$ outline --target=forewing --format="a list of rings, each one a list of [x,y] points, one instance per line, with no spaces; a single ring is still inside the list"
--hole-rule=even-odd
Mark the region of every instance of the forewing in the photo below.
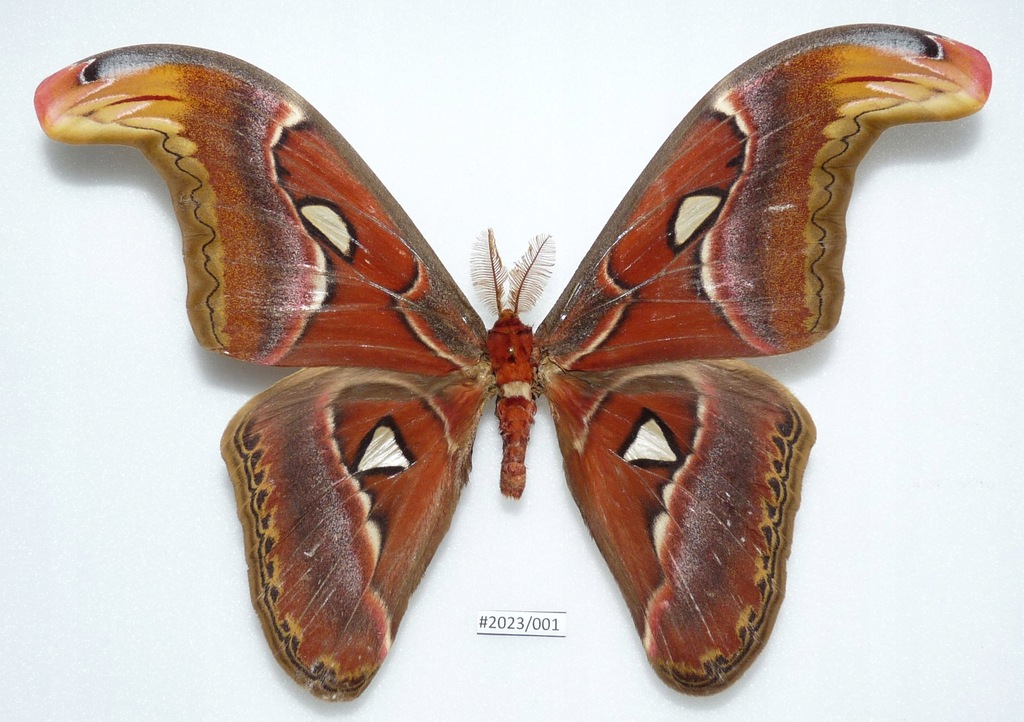
[[[469,471],[472,446],[485,395],[479,378],[462,375],[444,379],[359,369],[301,369],[250,401],[229,424],[222,442],[222,452],[234,483],[247,543],[252,596],[268,640],[281,664],[295,679],[320,697],[350,699],[366,687],[387,654],[410,596],[449,525],[454,507]]]
[[[268,364],[379,366],[400,370],[412,367],[423,373],[443,374],[476,361],[486,333],[481,321],[405,213],[345,140],[301,97],[267,73],[228,56],[196,48],[154,45],[115,49],[68,67],[45,80],[36,92],[36,111],[44,129],[53,138],[72,143],[111,143],[131,145],[142,150],[167,181],[183,235],[190,321],[202,345],[245,360]]]
[[[803,470],[814,438],[814,427],[807,412],[782,386],[758,370],[738,361],[668,363],[612,372],[553,374],[547,385],[570,488],[586,522],[620,586],[651,663],[666,682],[684,692],[708,694],[730,683],[753,660],[768,636],[783,595],[785,567]]]
[[[623,200],[538,332],[538,344],[564,369],[605,369],[659,360],[748,356],[786,352],[808,346],[828,333],[838,320],[843,294],[841,263],[845,240],[844,219],[856,165],[883,128],[899,123],[957,118],[978,110],[987,98],[992,75],[984,56],[970,47],[936,35],[890,26],[850,26],[816,32],[789,40],[751,59],[719,83],[676,128]]]

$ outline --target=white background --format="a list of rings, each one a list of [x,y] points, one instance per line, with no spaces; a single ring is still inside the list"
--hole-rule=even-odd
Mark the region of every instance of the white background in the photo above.
[[[990,1],[730,2],[308,2],[202,2],[6,2],[0,85],[4,122],[0,286],[0,713],[3,719],[601,719],[1011,719],[1024,709],[1022,396],[1019,368],[1024,291],[1021,12],[1019,3]],[[771,642],[743,679],[719,696],[695,700],[668,689],[649,668],[624,604],[568,493],[545,406],[534,431],[527,492],[519,505],[502,500],[497,490],[498,436],[488,411],[476,446],[475,467],[450,531],[413,599],[391,654],[367,693],[355,703],[323,703],[299,688],[277,667],[251,607],[233,492],[217,450],[220,433],[236,409],[282,374],[221,358],[200,349],[187,324],[178,231],[162,184],[140,155],[128,149],[63,147],[44,138],[33,115],[32,94],[39,80],[71,62],[108,48],[148,41],[203,45],[245,58],[294,86],[338,126],[409,212],[459,282],[468,287],[467,248],[490,225],[512,259],[534,233],[553,233],[560,247],[555,279],[531,321],[540,319],[627,188],[680,118],[712,84],[747,57],[790,36],[825,26],[865,21],[900,23],[941,32],[985,51],[995,71],[991,101],[980,115],[956,123],[898,128],[885,134],[862,166],[849,216],[847,299],[839,330],[812,350],[760,363],[789,386],[810,410],[820,433],[806,473],[786,596]],[[569,612],[567,639],[478,638],[473,627],[477,609],[557,609]]]

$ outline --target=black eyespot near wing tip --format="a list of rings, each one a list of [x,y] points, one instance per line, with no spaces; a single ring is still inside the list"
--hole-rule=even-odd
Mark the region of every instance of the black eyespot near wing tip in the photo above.
[[[83,67],[79,74],[79,79],[82,84],[88,84],[96,81],[100,79],[99,68],[100,63],[97,58],[93,58]]]
[[[922,40],[923,50],[922,55],[927,58],[934,60],[941,60],[944,56],[944,52],[941,44],[936,37],[929,35],[923,35]]]

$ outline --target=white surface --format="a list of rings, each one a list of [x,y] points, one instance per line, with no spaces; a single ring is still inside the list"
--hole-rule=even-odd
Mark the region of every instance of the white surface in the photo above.
[[[1009,1],[801,3],[587,3],[265,3],[90,2],[23,3],[6,16],[0,96],[7,117],[0,275],[0,549],[0,717],[7,719],[289,719],[362,716],[378,719],[751,719],[1011,719],[1024,709],[1021,438],[1022,184],[1020,5]],[[499,498],[497,428],[488,412],[478,439],[472,476],[450,532],[414,598],[387,663],[362,699],[347,705],[320,703],[290,681],[273,660],[251,607],[233,495],[217,451],[220,431],[239,406],[282,374],[216,357],[198,348],[187,324],[178,232],[162,184],[138,154],[127,149],[65,147],[48,141],[37,127],[30,98],[39,79],[99,50],[146,41],[209,46],[248,59],[294,86],[336,124],[400,200],[464,288],[469,288],[467,248],[490,225],[512,259],[535,233],[553,233],[560,247],[555,276],[531,321],[540,319],[631,182],[679,119],[713,83],[747,57],[784,38],[819,27],[865,21],[907,24],[947,34],[984,50],[995,69],[992,99],[982,114],[961,122],[890,130],[863,164],[850,214],[845,315],[836,333],[813,350],[762,363],[801,397],[820,434],[807,471],[789,570],[787,597],[768,647],[738,684],[714,698],[691,699],[669,690],[648,667],[620,596],[565,487],[549,417],[543,408],[534,432],[527,492],[518,506]],[[476,609],[566,609],[571,632],[566,639],[479,638],[473,634]]]

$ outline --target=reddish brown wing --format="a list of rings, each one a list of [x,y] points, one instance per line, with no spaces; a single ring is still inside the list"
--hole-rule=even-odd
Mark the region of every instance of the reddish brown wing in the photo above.
[[[737,361],[664,363],[617,371],[552,375],[547,388],[570,487],[584,518],[620,586],[652,664],[669,685],[691,693],[710,693],[730,683],[755,657],[769,633],[783,595],[785,565],[803,470],[814,438],[814,427],[806,411],[783,387],[758,370]]]
[[[992,76],[984,57],[972,48],[938,36],[892,26],[851,26],[812,33],[788,41],[751,59],[716,86],[679,125],[628,193],[538,332],[538,344],[563,369],[604,369],[665,360],[774,354],[804,348],[827,334],[838,320],[843,292],[840,266],[845,242],[844,219],[856,165],[883,128],[898,123],[956,118],[978,110],[987,98]]]
[[[229,425],[222,442],[222,452],[235,485],[241,520],[246,533],[253,601],[278,660],[295,679],[320,697],[349,699],[358,695],[369,682],[387,653],[410,596],[444,534],[469,470],[471,449],[484,399],[484,386],[476,376],[453,380],[372,370],[328,368],[299,370],[248,403]]]
[[[35,98],[40,122],[51,137],[70,143],[114,143],[138,146],[162,174],[169,186],[183,234],[189,289],[188,311],[196,336],[208,349],[264,364],[373,366],[440,375],[472,363],[479,357],[486,329],[407,216],[345,140],[298,94],[259,69],[219,53],[176,46],[140,46],[110,51],[67,68],[41,83]]]
[[[541,378],[552,407],[570,486],[582,513],[623,592],[651,662],[668,683],[685,692],[710,693],[734,680],[766,641],[782,596],[784,571],[800,480],[815,433],[808,414],[781,385],[738,361],[687,361],[785,352],[807,346],[825,335],[837,321],[842,299],[843,220],[856,164],[883,128],[898,123],[959,117],[979,109],[992,83],[988,64],[978,51],[939,36],[889,26],[853,26],[814,33],[785,42],[744,64],[713,89],[679,125],[624,199],[536,335],[541,354]]]

